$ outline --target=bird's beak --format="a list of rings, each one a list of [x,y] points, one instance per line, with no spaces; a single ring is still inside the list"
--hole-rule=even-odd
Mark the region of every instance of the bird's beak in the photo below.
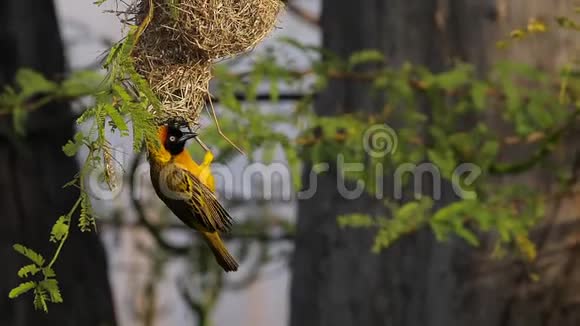
[[[179,142],[185,143],[186,141],[190,139],[195,138],[199,135],[198,134],[194,132],[183,132],[182,136],[179,140]]]

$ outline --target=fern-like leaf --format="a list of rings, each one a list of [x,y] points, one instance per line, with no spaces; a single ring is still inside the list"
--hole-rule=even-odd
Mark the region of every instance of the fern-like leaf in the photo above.
[[[21,91],[21,96],[25,98],[29,97],[35,94],[45,93],[49,93],[57,89],[58,85],[53,82],[48,80],[45,76],[38,72],[30,69],[23,68],[18,71],[15,77],[16,83],[19,87]]]
[[[33,281],[28,281],[30,282],[25,282],[20,284],[15,288],[11,290],[9,294],[9,298],[13,299],[37,287],[37,283]]]
[[[47,278],[51,278],[56,277],[56,274],[54,270],[50,267],[44,267],[42,270],[42,272],[46,279]]]
[[[70,220],[68,216],[60,216],[59,218],[53,226],[51,231],[50,240],[52,242],[57,242],[59,241],[68,234],[69,230],[69,220]]]
[[[49,301],[53,303],[59,303],[63,302],[63,299],[58,285],[58,281],[55,279],[47,279],[42,281],[41,281],[38,286],[44,289],[48,292]]]
[[[47,302],[48,298],[47,294],[45,289],[39,286],[35,286],[34,297],[34,301],[33,303],[36,310],[41,310],[45,312],[48,312]]]
[[[133,148],[135,152],[140,152],[142,145],[145,140],[157,140],[157,128],[154,121],[152,114],[145,109],[140,107],[133,107],[130,111],[133,129]]]
[[[40,269],[37,265],[33,264],[29,264],[21,268],[20,269],[17,274],[20,278],[24,278],[35,275],[37,273],[41,270]]]
[[[28,258],[38,266],[40,267],[44,265],[45,261],[45,259],[39,254],[33,250],[24,246],[20,244],[15,244],[14,246],[13,244],[13,249],[17,252]]]
[[[103,106],[113,125],[116,128],[120,131],[122,136],[127,136],[129,133],[129,129],[123,117],[116,108],[109,104],[106,104]]]
[[[63,152],[68,156],[71,157],[75,156],[80,148],[83,144],[83,141],[84,137],[83,133],[79,131],[74,135],[73,140],[69,140],[62,148]]]
[[[83,192],[81,195],[81,208],[79,222],[79,227],[82,232],[90,232],[93,227],[96,230],[96,223],[94,218],[92,215],[92,206],[89,198],[87,194]]]

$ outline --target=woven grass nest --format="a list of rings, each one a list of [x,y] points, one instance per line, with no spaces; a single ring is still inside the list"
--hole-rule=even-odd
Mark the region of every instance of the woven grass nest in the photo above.
[[[163,105],[163,112],[154,112],[161,122],[171,118],[178,118],[194,125],[198,124],[199,117],[209,93],[208,89],[211,76],[211,66],[217,60],[235,56],[250,50],[264,38],[274,28],[278,15],[284,4],[279,0],[138,0],[135,12],[135,24],[142,25],[150,13],[150,3],[153,4],[152,16],[139,38],[133,55],[137,71],[145,77]]]

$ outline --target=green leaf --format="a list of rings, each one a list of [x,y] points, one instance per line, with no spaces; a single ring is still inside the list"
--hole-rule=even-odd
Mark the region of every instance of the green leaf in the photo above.
[[[450,234],[455,234],[462,233],[462,237],[468,241],[473,241],[473,237],[470,237],[469,231],[466,233],[464,229],[460,229],[465,218],[465,214],[472,212],[477,211],[476,202],[471,200],[464,200],[452,203],[436,211],[430,221],[431,227],[435,233],[438,240],[441,241],[447,240]]]
[[[498,154],[500,149],[500,143],[496,140],[489,140],[484,143],[481,147],[478,152],[478,164],[482,170],[486,170],[495,160]]]
[[[16,92],[12,87],[6,85],[5,84],[4,89],[1,90],[0,95],[0,112],[10,112],[13,108],[14,106],[21,105],[22,100],[21,100]]]
[[[452,134],[448,136],[449,142],[455,150],[457,152],[464,157],[469,157],[476,148],[474,142],[475,140],[471,134],[464,132],[458,132]]]
[[[48,309],[46,301],[48,300],[47,294],[45,289],[41,287],[37,286],[35,289],[34,294],[34,301],[33,303],[36,310],[41,310],[48,313]]]
[[[479,246],[480,242],[476,235],[470,230],[466,228],[465,227],[461,222],[460,222],[455,225],[455,229],[454,230],[457,235],[466,241],[471,245],[475,247]]]
[[[557,17],[556,20],[557,23],[560,27],[575,30],[580,31],[580,23],[575,22],[569,18],[564,16],[559,16],[561,17]]]
[[[471,95],[475,108],[479,110],[484,110],[486,106],[486,102],[488,87],[485,83],[481,82],[475,82],[472,87],[471,91]]]
[[[276,144],[277,143],[269,142],[263,145],[262,162],[265,164],[270,164],[273,162],[277,147]]]
[[[467,83],[472,78],[474,69],[472,65],[463,64],[456,67],[455,69],[435,75],[434,74],[435,81],[437,85],[445,90],[450,91],[456,89],[461,86]]]
[[[9,294],[9,298],[12,299],[16,298],[21,295],[37,287],[37,283],[33,281],[29,281],[20,284],[15,288],[11,290]]]
[[[280,90],[279,83],[276,81],[278,80],[271,80],[270,83],[270,95],[272,102],[276,103],[279,102],[280,96]]]
[[[521,29],[515,29],[510,33],[510,37],[514,39],[521,39],[527,35],[526,31],[525,31]]]
[[[83,144],[83,141],[84,137],[83,133],[79,131],[74,135],[73,140],[69,140],[62,148],[63,152],[68,156],[71,157],[75,156],[80,148]]]
[[[237,112],[241,112],[242,110],[242,106],[240,102],[235,96],[235,92],[233,88],[227,87],[230,86],[224,83],[225,84],[219,85],[221,86],[219,94],[220,94],[220,98],[221,104],[232,111]]]
[[[529,96],[530,100],[527,107],[530,118],[534,123],[535,126],[540,129],[548,129],[553,127],[557,123],[554,119],[554,114],[549,107],[555,103],[550,103],[550,96],[541,92],[534,92]]]
[[[33,262],[38,266],[40,267],[44,265],[45,261],[43,257],[39,254],[35,252],[35,251],[20,244],[16,244],[12,246],[14,250],[29,259]]]
[[[112,123],[118,128],[121,133],[122,136],[126,136],[129,135],[129,129],[123,117],[119,112],[119,111],[109,104],[104,104],[103,106],[107,114],[111,119]]]
[[[130,114],[132,123],[133,139],[133,148],[135,152],[140,152],[143,142],[146,140],[154,142],[158,142],[157,129],[153,116],[150,112],[143,108],[138,106],[130,107]]]
[[[429,212],[433,204],[432,200],[426,197],[422,197],[420,200],[407,203],[401,207],[399,207],[393,203],[387,203],[387,207],[389,207],[393,213],[393,218],[383,218],[380,224],[380,228],[375,240],[372,251],[376,253],[380,252],[381,250],[390,246],[394,241],[407,234],[414,232],[427,223]]]
[[[34,275],[40,271],[40,270],[37,265],[33,264],[29,264],[21,268],[20,269],[17,274],[20,278],[26,278],[26,277]]]
[[[56,275],[55,271],[51,268],[47,266],[42,269],[42,272],[45,277],[45,278],[49,278],[56,277]]]
[[[452,152],[448,150],[446,151],[428,150],[427,152],[429,160],[435,164],[442,172],[443,176],[449,178],[453,173],[457,164]]]
[[[135,28],[128,36],[121,49],[126,53],[121,53],[121,57],[126,58],[126,62],[122,65],[127,74],[129,75],[130,79],[142,95],[149,103],[154,109],[158,110],[162,108],[162,104],[154,93],[151,89],[149,83],[135,70],[130,54],[133,46],[129,45],[134,41],[134,34]]]
[[[35,94],[44,93],[50,93],[58,88],[57,84],[48,80],[41,74],[33,70],[25,68],[23,68],[17,71],[15,80],[21,91],[21,96],[25,99]]]
[[[286,159],[291,170],[292,182],[295,191],[299,191],[302,186],[301,171],[302,173],[301,166],[301,162],[297,151],[293,148],[286,148],[285,153]]]
[[[118,84],[114,83],[111,86],[113,91],[115,95],[119,97],[122,101],[127,102],[131,102],[133,101],[133,97],[128,93],[126,89]]]
[[[59,286],[58,285],[58,281],[55,279],[47,279],[42,281],[37,285],[40,287],[44,289],[48,292],[49,296],[49,300],[53,303],[62,303],[63,301]]]
[[[16,133],[17,134],[21,136],[25,135],[26,121],[27,121],[28,113],[22,106],[18,105],[13,107],[12,113],[12,117],[14,129]]]
[[[376,225],[374,218],[369,215],[363,214],[351,214],[347,215],[343,215],[338,217],[338,221],[339,227],[343,228],[347,227],[354,228],[361,228],[370,227]]]
[[[354,53],[349,57],[348,64],[350,68],[363,64],[372,63],[385,63],[385,57],[383,53],[377,50],[373,49],[368,49],[360,51]]]
[[[100,73],[89,70],[82,71],[78,71],[74,72],[66,79],[62,83],[60,89],[60,93],[62,96],[74,98],[78,97],[91,95],[104,89],[106,85],[106,81]]]
[[[69,230],[69,220],[70,220],[68,216],[60,216],[59,218],[53,226],[51,231],[50,240],[52,242],[57,242],[61,240],[68,234]]]
[[[245,95],[248,102],[253,102],[256,100],[259,88],[263,80],[263,75],[260,71],[254,70],[250,76],[250,80],[247,86],[246,87]]]
[[[79,227],[82,232],[90,232],[94,228],[96,232],[96,223],[95,219],[92,215],[92,205],[89,197],[86,193],[82,192],[81,195],[81,209],[79,221]]]

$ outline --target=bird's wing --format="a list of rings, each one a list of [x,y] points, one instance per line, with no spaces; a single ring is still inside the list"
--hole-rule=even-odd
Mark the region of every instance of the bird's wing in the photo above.
[[[215,231],[228,232],[232,224],[232,218],[222,205],[219,202],[215,194],[195,176],[190,172],[175,165],[163,179],[167,181],[167,189],[172,192],[181,196],[181,199],[188,209],[202,226],[209,231]],[[184,216],[177,216],[183,219]]]

